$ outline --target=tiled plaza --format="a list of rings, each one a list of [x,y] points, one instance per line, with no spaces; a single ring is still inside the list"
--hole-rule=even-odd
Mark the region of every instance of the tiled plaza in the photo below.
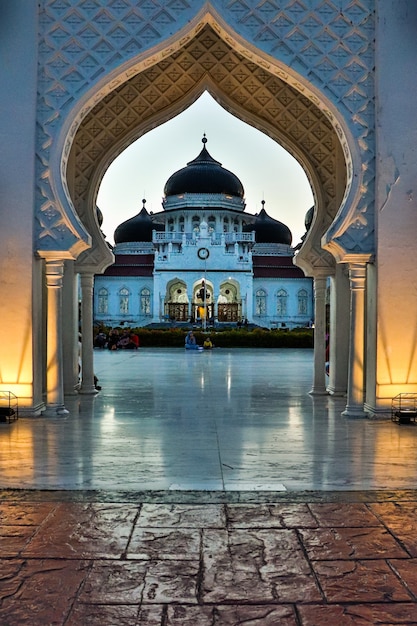
[[[387,415],[373,420],[350,420],[341,416],[344,399],[308,395],[312,379],[312,353],[308,350],[216,350],[204,353],[142,348],[136,352],[95,351],[95,367],[102,389],[99,395],[67,398],[68,418],[20,418],[16,423],[0,425],[0,620],[2,626],[30,625],[101,626],[234,626],[417,625],[417,453],[417,427],[393,424]]]

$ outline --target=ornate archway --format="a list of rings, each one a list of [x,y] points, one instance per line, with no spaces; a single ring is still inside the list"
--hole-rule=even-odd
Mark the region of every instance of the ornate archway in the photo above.
[[[321,248],[320,239],[332,222],[346,193],[347,173],[341,138],[343,134],[339,125],[337,130],[332,125],[328,110],[324,111],[311,99],[292,85],[288,75],[284,81],[284,74],[271,66],[267,70],[259,57],[256,62],[243,55],[236,42],[227,38],[215,22],[206,15],[206,21],[181,47],[118,85],[90,110],[79,125],[69,154],[68,171],[69,191],[79,216],[93,237],[93,248],[82,256],[89,257],[100,245],[101,236],[91,215],[101,179],[112,160],[132,142],[153,127],[170,119],[192,104],[203,91],[207,90],[226,110],[265,133],[285,147],[301,164],[310,180],[315,198],[316,218],[309,236],[308,253],[304,255],[303,269],[312,275],[316,266],[332,267],[333,262],[329,254]]]
[[[95,202],[100,182],[109,164],[127,146],[147,131],[175,116],[189,106],[205,89],[229,112],[262,131],[281,144],[300,162],[310,181],[315,199],[315,211],[311,227],[296,260],[307,275],[314,276],[321,294],[324,279],[335,272],[335,262],[359,260],[362,265],[371,257],[373,244],[372,195],[368,190],[372,177],[374,159],[364,126],[373,91],[366,85],[361,91],[356,84],[369,78],[369,59],[361,61],[359,51],[368,50],[369,42],[366,32],[370,11],[345,11],[352,19],[329,9],[328,3],[318,0],[315,10],[297,2],[276,12],[274,30],[267,39],[245,38],[234,17],[228,23],[208,2],[171,37],[161,37],[157,45],[135,55],[132,48],[120,50],[110,63],[99,68],[100,79],[77,100],[51,150],[52,169],[45,174],[45,180],[52,180],[52,187],[61,209],[81,226],[78,247],[73,242],[70,255],[77,256],[77,270],[90,276],[112,262],[112,257],[101,235],[95,213]],[[290,45],[287,56],[283,47],[278,51],[265,42],[280,41],[279,30]],[[95,39],[93,30],[79,32],[83,45],[90,46]],[[316,323],[316,337],[324,347],[324,329]],[[331,72],[333,93],[327,90],[326,72]],[[114,6],[101,19],[113,19]],[[91,234],[92,246],[83,238],[83,231]],[[40,245],[39,254],[46,257],[50,254]],[[261,21],[270,19],[258,8]],[[181,15],[194,10],[188,3]],[[117,9],[128,12],[127,1]],[[94,15],[98,4],[93,1],[91,10]],[[295,24],[287,33],[285,23]],[[316,290],[316,302],[321,302],[321,296]],[[243,14],[251,10],[243,3]],[[228,13],[230,8],[222,7],[221,13]],[[45,196],[51,193],[45,182]],[[324,379],[320,383],[320,392],[324,391]],[[115,46],[113,33],[107,35]]]
[[[127,146],[150,129],[170,119],[192,104],[205,89],[229,112],[262,131],[282,145],[300,162],[310,181],[315,200],[315,214],[306,240],[296,260],[306,274],[318,278],[322,286],[323,278],[334,273],[335,258],[322,247],[321,240],[332,224],[343,200],[347,199],[352,187],[352,158],[342,125],[330,111],[325,100],[318,99],[312,91],[297,83],[292,74],[284,72],[279,65],[269,64],[221,26],[211,11],[175,45],[143,62],[117,82],[100,101],[86,112],[76,131],[68,154],[67,173],[68,189],[79,218],[92,237],[92,247],[79,256],[76,265],[82,275],[87,270],[91,282],[93,263],[103,267],[113,261],[98,226],[94,210],[99,184],[109,164]],[[316,309],[316,374],[312,392],[325,393],[325,378],[322,363],[325,346],[325,331],[324,312],[321,307]],[[235,302],[218,305],[218,319],[235,322],[242,316],[241,305]],[[164,315],[184,321],[186,315],[185,304],[171,303],[171,308]]]

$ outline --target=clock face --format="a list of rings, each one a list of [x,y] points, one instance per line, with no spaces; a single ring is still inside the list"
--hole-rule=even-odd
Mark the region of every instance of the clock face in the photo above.
[[[206,248],[200,248],[197,253],[199,258],[203,260],[207,259],[209,256],[209,250]]]

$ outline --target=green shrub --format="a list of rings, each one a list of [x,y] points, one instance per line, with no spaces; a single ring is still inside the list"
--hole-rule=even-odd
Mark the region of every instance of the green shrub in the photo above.
[[[205,332],[194,328],[194,334],[199,345],[203,344],[205,338],[208,334],[216,347],[231,348],[235,347],[250,348],[313,348],[314,342],[314,331],[310,329],[295,329],[291,331],[272,330],[272,331],[257,328],[253,330],[240,329],[222,330],[212,330]],[[187,330],[175,328],[163,330],[158,329],[136,328],[131,330],[138,335],[141,347],[183,347]],[[101,330],[108,333],[111,329],[101,327],[94,329],[94,336]],[[119,332],[123,332],[124,328],[118,328]]]

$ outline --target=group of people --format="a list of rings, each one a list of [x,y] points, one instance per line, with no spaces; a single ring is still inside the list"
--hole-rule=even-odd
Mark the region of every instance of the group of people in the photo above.
[[[208,350],[212,349],[214,346],[209,336],[205,338],[203,346],[198,345],[195,337],[193,331],[189,331],[186,336],[185,341],[185,349],[192,350],[200,350],[198,351]]]
[[[112,329],[108,335],[102,331],[98,333],[94,341],[94,347],[104,349],[106,348],[110,350],[127,349],[135,350],[139,348],[139,338],[137,334],[129,330],[126,330],[121,333],[119,333],[118,329]]]

